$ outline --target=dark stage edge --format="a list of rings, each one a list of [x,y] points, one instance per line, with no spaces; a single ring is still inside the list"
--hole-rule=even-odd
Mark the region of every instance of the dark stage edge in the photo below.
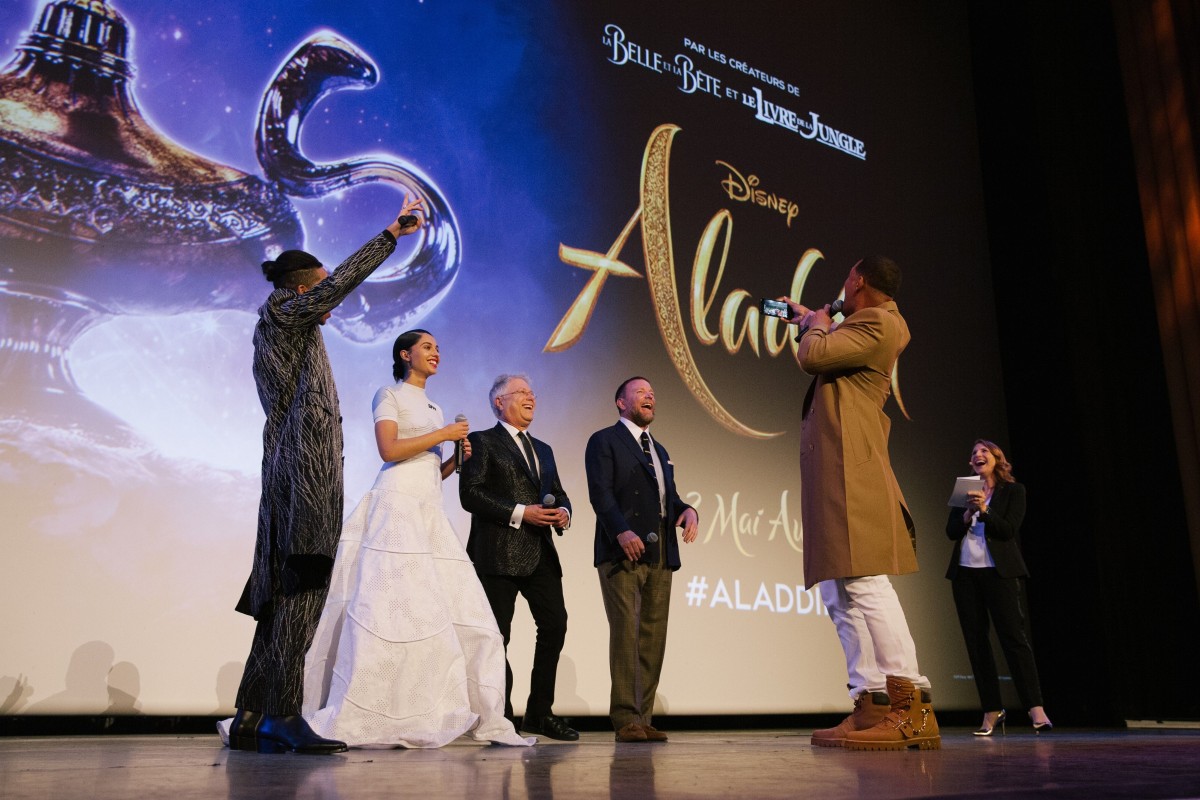
[[[585,732],[578,743],[545,742],[529,749],[491,746],[460,740],[438,750],[354,750],[338,756],[260,755],[226,750],[214,735],[125,735],[0,738],[0,797],[6,798],[256,798],[598,798],[849,798],[978,797],[997,798],[1200,798],[1200,732],[1176,730],[1059,730],[1038,737],[1024,726],[1010,728],[1007,736],[976,738],[968,727],[944,729],[942,750],[871,753],[812,747],[808,730],[678,731],[664,744],[616,744],[610,732]]]

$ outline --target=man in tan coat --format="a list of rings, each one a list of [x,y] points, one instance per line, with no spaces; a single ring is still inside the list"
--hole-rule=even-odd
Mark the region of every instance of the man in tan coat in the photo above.
[[[843,323],[833,327],[829,307],[811,310],[790,301],[793,322],[801,326],[797,359],[802,369],[815,377],[804,400],[801,429],[801,482],[805,586],[817,584],[844,649],[854,712],[835,728],[813,731],[812,744],[860,749],[939,748],[940,738],[930,702],[930,681],[919,673],[915,648],[901,605],[887,576],[916,572],[915,530],[888,456],[890,420],[883,411],[895,362],[910,340],[909,330],[893,299],[901,278],[899,267],[887,257],[875,256],[860,260],[850,271],[844,285]]]

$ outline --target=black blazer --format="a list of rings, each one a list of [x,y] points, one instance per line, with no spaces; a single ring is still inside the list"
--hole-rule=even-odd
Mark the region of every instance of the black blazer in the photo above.
[[[546,494],[553,494],[557,505],[571,510],[571,504],[560,482],[552,449],[545,443],[530,436],[540,467],[540,481],[533,474],[524,455],[502,424],[498,423],[494,428],[469,433],[473,455],[464,462],[459,484],[460,503],[472,515],[467,551],[479,575],[529,576],[538,565],[542,548],[541,540],[549,541],[554,570],[561,576],[561,567],[553,543],[551,528],[526,525],[514,529],[508,523],[516,504],[540,504]]]
[[[589,439],[585,453],[585,463],[590,501],[597,517],[594,566],[625,560],[625,555],[616,537],[629,529],[642,536],[659,529],[660,516],[658,483],[652,468],[640,446],[623,422],[618,421],[614,426],[597,431]],[[667,534],[663,543],[665,563],[673,571],[681,566],[675,522],[683,511],[692,507],[682,501],[675,486],[673,465],[665,448],[652,437],[658,458],[663,467],[666,496]]]
[[[979,516],[984,523],[985,540],[999,576],[1003,578],[1028,577],[1029,573],[1020,550],[1020,529],[1026,510],[1026,489],[1021,483],[1000,483],[995,488],[989,507],[989,513]],[[950,510],[946,528],[947,536],[955,542],[946,577],[952,580],[958,572],[963,539],[969,529],[963,518],[965,508],[959,507]]]

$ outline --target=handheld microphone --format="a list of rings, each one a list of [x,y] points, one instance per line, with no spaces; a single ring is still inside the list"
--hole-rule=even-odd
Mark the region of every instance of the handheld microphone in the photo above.
[[[644,538],[646,547],[642,555],[636,563],[653,563],[657,562],[657,548],[659,540],[659,536],[656,532],[650,531]],[[624,561],[617,561],[607,575],[610,578],[614,577],[621,569]],[[646,557],[650,554],[652,544],[655,549],[655,556],[648,562]]]
[[[845,302],[840,298],[835,300],[830,304],[829,313],[832,316],[842,311]],[[810,327],[806,325],[799,328],[797,339],[805,334]]]
[[[406,228],[419,222],[419,218],[415,215],[409,214],[405,214],[397,217],[397,223],[400,227],[402,229]]]
[[[465,459],[465,439],[456,440],[455,447],[455,473],[461,473],[464,459]],[[464,414],[460,413],[455,418],[455,422],[466,422],[467,418]]]
[[[658,547],[659,537],[657,532],[651,531],[645,536],[646,548],[641,559],[638,560],[643,563],[657,563],[658,559]]]
[[[546,508],[557,508],[557,500],[553,494],[547,493],[542,499],[542,505]],[[551,526],[558,536],[563,536],[563,530],[557,527]]]

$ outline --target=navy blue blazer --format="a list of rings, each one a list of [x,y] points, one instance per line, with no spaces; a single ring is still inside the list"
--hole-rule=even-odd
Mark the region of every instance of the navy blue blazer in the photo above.
[[[594,566],[625,560],[625,555],[616,537],[629,529],[642,536],[660,529],[659,491],[656,476],[640,445],[623,422],[618,421],[614,426],[599,430],[590,437],[585,452],[585,465],[590,501],[597,517]],[[663,469],[666,494],[666,535],[663,543],[665,563],[672,571],[681,567],[675,520],[690,506],[682,501],[676,489],[673,466],[665,448],[652,436],[652,441]]]
[[[979,516],[984,523],[984,532],[989,552],[994,562],[998,575],[1003,578],[1029,577],[1029,573],[1020,550],[1020,529],[1026,510],[1026,489],[1021,483],[999,483],[994,490],[987,514]],[[964,507],[951,508],[946,528],[947,536],[955,542],[946,577],[953,580],[958,571],[963,539],[969,529],[963,519]]]
[[[540,478],[532,473],[525,456],[504,426],[498,423],[493,428],[469,433],[472,455],[464,463],[459,482],[460,503],[472,515],[467,551],[479,575],[529,576],[539,564],[543,540],[550,541],[556,574],[562,575],[550,528],[523,524],[518,529],[508,525],[515,504],[539,505],[546,494],[555,495],[556,505],[571,510],[571,504],[560,482],[552,449],[545,443],[530,436],[540,470]]]

